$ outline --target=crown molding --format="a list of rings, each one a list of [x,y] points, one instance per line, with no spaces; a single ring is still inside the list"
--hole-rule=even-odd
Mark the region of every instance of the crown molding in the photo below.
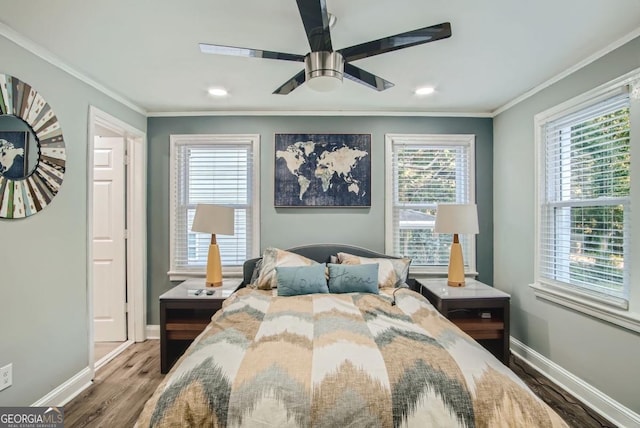
[[[92,87],[118,102],[147,117],[176,117],[199,116],[366,116],[445,117],[459,117],[492,118],[492,114],[488,112],[432,112],[410,111],[359,111],[337,110],[333,111],[297,110],[286,111],[252,110],[200,111],[183,111],[151,112],[135,104],[126,98],[85,75],[68,64],[48,50],[29,39],[6,24],[0,21],[0,36],[2,36],[47,62]]]
[[[491,117],[495,117],[505,111],[561,80],[604,56],[634,39],[640,36],[640,27],[608,45],[604,48],[596,52],[579,62],[539,85],[508,102],[495,110],[491,113]]]
[[[54,66],[67,73],[123,105],[147,117],[226,116],[372,116],[379,117],[383,116],[426,117],[456,117],[493,118],[593,62],[634,39],[640,36],[640,27],[539,85],[506,103],[491,112],[445,112],[403,111],[361,111],[339,110],[332,111],[316,110],[269,111],[264,110],[188,111],[176,111],[158,112],[149,111],[137,105],[120,94],[106,87],[77,70],[49,51],[18,32],[6,24],[0,21],[0,35]]]
[[[0,35],[2,36],[47,62],[90,86],[107,96],[129,108],[147,117],[147,111],[116,92],[106,87],[77,70],[68,64],[48,50],[29,39],[1,21],[0,24]]]
[[[493,118],[492,113],[486,112],[435,112],[413,111],[362,111],[340,110],[331,111],[319,110],[293,110],[289,111],[281,110],[276,110],[272,111],[266,110],[216,110],[214,111],[184,111],[150,112],[146,113],[148,117],[183,117],[190,116],[194,117],[211,116],[351,116],[371,116],[380,117],[384,116],[421,117],[461,117],[484,118]]]

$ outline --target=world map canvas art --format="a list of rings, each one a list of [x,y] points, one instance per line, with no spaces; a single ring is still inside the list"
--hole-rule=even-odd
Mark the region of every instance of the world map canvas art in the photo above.
[[[371,203],[371,134],[275,134],[275,207],[369,207]]]

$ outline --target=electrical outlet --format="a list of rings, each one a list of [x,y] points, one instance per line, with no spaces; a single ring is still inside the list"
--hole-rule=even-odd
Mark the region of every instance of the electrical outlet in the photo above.
[[[12,384],[12,363],[0,368],[0,391],[5,389],[11,386]]]

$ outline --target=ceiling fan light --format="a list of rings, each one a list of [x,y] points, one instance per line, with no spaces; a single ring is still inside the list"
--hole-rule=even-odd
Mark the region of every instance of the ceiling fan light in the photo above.
[[[342,79],[338,77],[330,75],[325,75],[323,76],[318,76],[311,78],[306,82],[309,86],[312,89],[319,92],[329,92],[337,89],[342,83]]]
[[[435,91],[436,90],[432,87],[419,87],[421,88],[417,88],[414,93],[417,95],[421,96],[433,94]]]
[[[219,97],[223,97],[228,95],[228,91],[226,89],[222,88],[210,88],[208,91],[209,94],[213,96]]]
[[[337,52],[318,51],[309,53],[305,58],[305,80],[311,89],[321,92],[328,92],[337,89],[343,81],[344,61],[342,55]]]

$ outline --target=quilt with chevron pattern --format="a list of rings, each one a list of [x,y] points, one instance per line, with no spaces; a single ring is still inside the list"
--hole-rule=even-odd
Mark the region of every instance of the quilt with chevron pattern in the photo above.
[[[393,289],[382,289],[379,295],[358,293],[277,297],[273,291],[244,288],[234,293],[170,372],[147,403],[137,422],[138,427],[522,427],[566,427],[561,418],[531,392],[515,374],[438,312],[423,296],[408,289],[397,289],[393,305]]]

